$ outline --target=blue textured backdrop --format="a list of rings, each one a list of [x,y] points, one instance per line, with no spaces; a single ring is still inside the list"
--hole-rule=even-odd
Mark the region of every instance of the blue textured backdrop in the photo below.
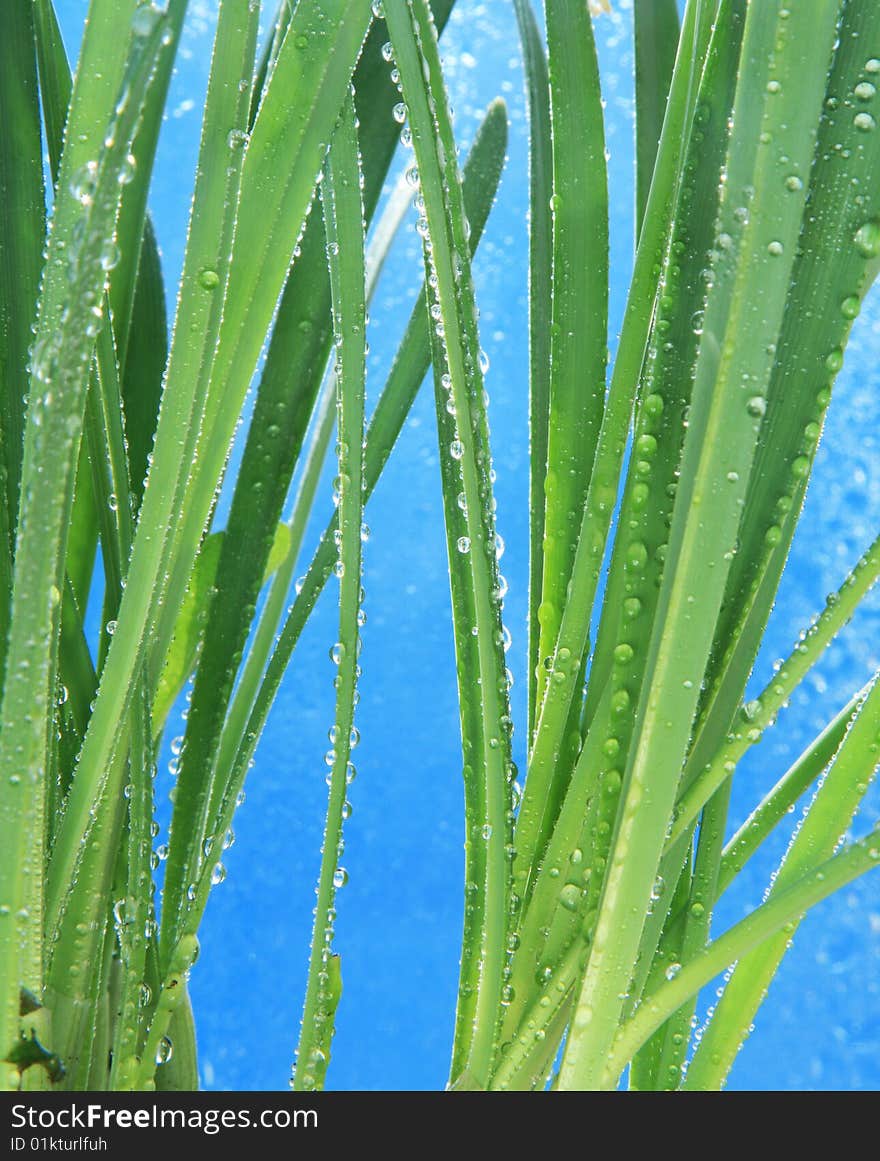
[[[430,393],[423,391],[370,506],[365,582],[367,615],[358,724],[362,735],[343,860],[351,878],[338,899],[337,949],[342,955],[344,986],[328,1086],[345,1089],[419,1089],[444,1085],[451,1037],[462,908],[462,801],[457,712],[436,447]],[[335,638],[335,595],[330,588],[303,637],[259,750],[227,860],[228,877],[212,896],[202,932],[202,954],[192,978],[204,1086],[216,1089],[272,1089],[286,1085],[299,1022],[326,790],[322,757],[333,712],[329,646]],[[476,264],[483,345],[492,360],[488,380],[500,530],[508,546],[502,564],[510,586],[505,608],[517,719],[523,721],[527,553],[526,129],[515,21],[508,0],[459,0],[443,48],[461,142],[466,144],[486,103],[498,93],[508,102],[511,124],[509,160],[498,202]],[[818,909],[800,931],[730,1082],[736,1088],[880,1088],[880,878],[860,881]],[[857,324],[836,393],[804,516],[756,675],[756,689],[872,537],[880,512],[876,425],[880,307],[872,297]],[[216,4],[193,0],[164,125],[151,201],[173,303],[189,204]],[[802,745],[878,664],[878,601],[873,598],[773,731],[742,767],[732,807],[736,824]],[[631,0],[614,0],[615,12],[596,21],[607,107],[612,197],[613,338],[631,265],[632,109]],[[412,301],[421,257],[411,217],[399,241],[371,313],[370,397],[374,401]],[[786,843],[782,838],[749,868],[741,888],[724,897],[717,923],[734,921],[759,899]],[[80,36],[86,0],[60,0],[59,11],[71,50]],[[320,527],[330,504],[329,477],[318,505]],[[879,794],[873,791],[863,817],[876,818]]]

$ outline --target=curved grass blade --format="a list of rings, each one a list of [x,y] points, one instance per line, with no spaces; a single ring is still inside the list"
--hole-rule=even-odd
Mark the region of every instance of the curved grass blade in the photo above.
[[[802,754],[752,812],[726,844],[721,860],[717,895],[723,893],[764,841],[790,812],[799,799],[816,781],[837,753],[857,710],[868,692],[866,687],[855,695]]]
[[[463,589],[472,595],[477,636],[471,637],[471,625],[456,624],[457,658],[462,706],[471,698],[479,699],[480,739],[463,738],[464,763],[474,771],[475,800],[467,804],[467,832],[470,837],[475,818],[481,816],[480,839],[485,845],[485,877],[476,885],[484,915],[478,943],[463,946],[464,972],[475,988],[474,1021],[465,1026],[457,1022],[451,1081],[456,1081],[458,1071],[468,1071],[478,1085],[486,1086],[495,1050],[505,977],[509,874],[506,846],[507,816],[511,808],[509,710],[504,660],[494,516],[492,511],[488,435],[464,204],[436,39],[429,11],[423,1],[391,0],[384,7],[409,119],[424,203],[427,263],[436,280],[436,305],[439,309],[446,368],[443,388],[455,408],[458,436],[446,452],[460,463],[467,533],[449,562]],[[466,670],[461,668],[465,653],[457,646],[464,632],[477,646]],[[446,495],[443,502],[448,521],[453,501],[458,511],[458,500]],[[466,792],[471,780],[465,775]]]
[[[635,96],[636,170],[635,237],[639,236],[647,204],[679,39],[679,19],[675,0],[636,0],[634,7]]]
[[[307,985],[293,1085],[299,1091],[323,1087],[340,990],[339,963],[331,954],[337,889],[344,884],[346,873],[339,863],[353,732],[359,649],[358,615],[360,606],[362,551],[364,406],[366,366],[365,342],[366,306],[363,212],[354,104],[347,101],[333,139],[321,191],[326,232],[333,305],[336,364],[338,439],[339,543],[336,572],[339,577],[339,638],[332,655],[337,663],[335,721],[333,731],[329,795]]]
[[[805,873],[711,943],[673,978],[644,1000],[633,1017],[622,1026],[601,1075],[601,1087],[613,1088],[620,1073],[641,1045],[679,1008],[693,995],[732,964],[751,954],[759,955],[765,942],[775,937],[788,939],[787,926],[797,923],[805,912],[861,875],[876,868],[880,857],[880,830],[875,829],[864,839],[850,844],[837,854]]]
[[[834,855],[877,771],[880,730],[880,685],[876,680],[861,703],[838,750],[772,882],[768,897],[773,898]],[[748,1035],[758,1009],[787,950],[797,923],[796,916],[783,932],[747,956],[739,957],[689,1066],[684,1088],[713,1089],[722,1086],[737,1054]],[[868,849],[877,850],[868,839]]]
[[[124,863],[112,880],[117,897],[113,912],[120,957],[119,1016],[115,1026],[112,1080],[129,1088],[139,1068],[137,1049],[141,1034],[140,991],[155,929],[150,886],[153,751],[150,727],[151,715],[144,659],[140,657],[132,674],[133,702],[126,698],[125,713],[130,720],[130,738],[125,720],[116,723],[118,749],[110,755],[106,770],[95,772],[103,813],[119,813],[128,805]],[[64,992],[72,972],[65,966],[71,955],[83,976],[82,963],[90,963],[89,948],[69,935],[86,903],[90,879],[81,872],[67,883],[60,874],[49,881],[54,890],[49,919],[60,934],[56,944],[64,948],[64,956],[53,955],[51,970],[57,991]],[[219,91],[246,106],[239,85],[243,70],[246,76],[251,66],[256,27],[256,11],[244,5],[228,7],[217,26],[230,36],[220,63],[212,73],[212,83],[220,72]],[[212,126],[223,147],[200,173],[201,192],[211,185],[212,168],[216,176],[214,201],[200,236],[196,228],[189,236],[188,259],[207,243],[207,237],[218,222],[231,233],[231,213],[227,211],[230,184],[234,191],[240,169],[233,164],[221,169],[217,159],[226,155],[229,111],[221,100],[212,110],[226,121]],[[88,824],[79,848],[71,850],[71,803],[86,797],[92,786],[78,778],[74,782],[59,838],[54,848],[50,876],[66,861],[76,867],[83,845],[98,859],[97,846],[102,832]],[[200,317],[197,307],[189,315],[196,362],[199,356],[200,322],[208,330],[220,320],[209,310]],[[118,857],[113,846],[104,849],[105,875],[112,875]],[[129,794],[124,796],[125,746],[130,741]],[[134,510],[126,490],[125,513]],[[114,415],[121,417],[121,407],[117,398]],[[230,74],[234,78],[231,86],[224,83]],[[78,774],[85,769],[81,758]],[[202,197],[202,209],[210,198]]]
[[[740,759],[751,746],[759,742],[765,730],[774,723],[778,714],[838,633],[849,621],[859,604],[880,577],[880,537],[877,537],[836,591],[830,595],[822,613],[800,637],[794,648],[760,695],[741,708],[729,732],[727,741],[716,752],[712,759],[683,791],[676,805],[675,815],[667,842],[669,846],[683,834],[713,793],[730,777]]]
[[[527,672],[528,690],[528,741],[531,741],[537,709],[539,646],[540,627],[538,618],[543,568],[544,512],[544,483],[547,467],[551,311],[552,225],[550,206],[552,191],[552,144],[547,63],[545,49],[529,0],[514,0],[524,62],[530,133],[529,172],[529,430],[530,452],[529,527],[529,595]]]
[[[777,192],[791,165],[810,166],[840,11],[830,0],[805,12],[773,3],[747,9],[743,48],[749,83],[738,83],[733,116],[738,131],[731,139],[719,224],[720,260],[708,301],[655,634],[645,668],[645,678],[624,785],[622,810],[609,862],[591,955],[560,1072],[561,1087],[593,1087],[599,1082],[627,992],[690,734],[738,529],[741,508],[758,441],[773,358],[768,352],[778,339],[804,207],[803,191],[780,203]],[[748,348],[732,340],[747,318],[752,332]]]

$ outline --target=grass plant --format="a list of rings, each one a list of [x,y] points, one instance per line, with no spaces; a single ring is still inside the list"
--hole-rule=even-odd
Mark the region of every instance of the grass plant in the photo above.
[[[0,19],[0,674],[0,1037],[5,1088],[195,1089],[199,1071],[187,979],[254,750],[302,630],[330,577],[338,582],[339,613],[326,823],[293,1088],[324,1087],[342,984],[334,934],[357,705],[364,510],[427,372],[432,369],[460,710],[465,818],[464,923],[449,1089],[708,1089],[721,1087],[806,911],[880,862],[880,827],[847,839],[880,760],[880,688],[875,677],[842,708],[824,704],[814,739],[735,832],[728,811],[739,762],[766,733],[879,576],[880,540],[870,544],[757,698],[745,697],[796,529],[849,332],[880,266],[880,18],[873,0],[686,0],[634,0],[636,252],[614,364],[609,363],[609,207],[602,83],[588,4],[513,0],[526,74],[530,135],[529,190],[529,575],[525,770],[516,771],[483,351],[471,264],[504,167],[508,128],[503,102],[490,104],[466,160],[460,162],[438,42],[455,0],[283,0],[265,37],[256,0],[220,0],[182,272],[172,322],[147,196],[186,0],[91,0],[75,72],[71,73],[51,0],[9,0]],[[424,282],[372,414],[365,404],[367,307],[406,202],[381,193],[401,139],[424,255]],[[763,903],[724,931],[713,920],[718,900],[798,803],[805,812]],[[171,743],[176,780],[169,840],[155,851],[156,761],[173,704],[189,682],[185,732]],[[290,605],[288,595],[335,433],[334,509]],[[719,1000],[703,1028],[695,1025],[698,992],[724,972]],[[223,528],[214,519],[221,487],[232,497]],[[243,416],[248,424],[240,458],[229,455]]]

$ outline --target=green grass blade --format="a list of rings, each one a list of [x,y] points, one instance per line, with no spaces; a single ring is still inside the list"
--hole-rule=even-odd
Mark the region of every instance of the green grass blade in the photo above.
[[[795,646],[761,694],[739,710],[725,742],[687,786],[687,770],[685,774],[685,787],[678,801],[668,843],[673,843],[696,818],[701,808],[732,773],[745,752],[759,740],[837,634],[848,622],[861,602],[880,576],[880,537],[877,537],[836,591],[830,595],[822,613],[799,638]]]
[[[203,178],[204,199],[200,206],[198,188],[186,259],[191,276],[193,262],[199,262],[195,278],[205,307],[195,306],[195,316],[204,327],[205,345],[218,339],[222,307],[215,293],[221,286],[207,285],[216,279],[220,284],[228,271],[228,256],[232,243],[235,206],[241,170],[245,123],[249,102],[249,86],[254,60],[258,15],[247,3],[224,3],[219,15],[207,97],[200,156]],[[166,871],[165,889],[167,902],[162,915],[174,906],[178,887],[172,865]],[[179,314],[176,324],[175,344],[185,321]],[[218,246],[220,251],[220,263],[206,256]],[[205,351],[199,372],[210,363],[211,352]],[[170,384],[175,369],[174,354],[167,373]],[[223,172],[222,165],[227,159],[228,168]]]
[[[876,680],[864,698],[833,761],[789,847],[770,888],[769,899],[781,894],[830,858],[849,827],[877,769],[877,739],[880,734],[880,686]],[[713,1089],[722,1085],[737,1054],[749,1032],[758,1009],[787,950],[798,921],[796,914],[785,930],[750,955],[740,957],[715,1008],[688,1069],[684,1088]],[[877,858],[876,834],[865,841]]]
[[[8,642],[12,629],[15,552],[24,447],[25,403],[28,389],[29,351],[33,338],[45,232],[45,217],[40,120],[32,11],[29,5],[16,0],[4,10],[4,27],[0,58],[0,462],[0,504],[3,508],[0,577],[0,633],[0,690],[4,683]],[[21,975],[36,992],[42,974],[41,943],[38,937],[23,947]],[[24,909],[39,919],[42,909],[42,883],[38,863],[25,878]],[[37,795],[33,800],[34,812],[26,821],[41,839],[47,825],[45,795]]]
[[[133,329],[142,327],[150,314],[134,313],[136,297],[141,296],[141,310],[154,310],[155,306],[144,300],[145,294],[157,294],[155,286],[144,285],[144,278],[154,277],[157,260],[152,232],[147,226],[147,199],[157,145],[184,20],[189,0],[169,0],[167,6],[166,49],[152,78],[150,94],[131,151],[117,230],[118,259],[110,274],[110,303],[121,367],[127,368],[129,339]],[[126,399],[130,398],[133,388],[126,385],[123,392]],[[142,265],[142,254],[150,247],[154,253],[146,256],[146,263]],[[155,414],[149,432],[155,430]]]
[[[621,1028],[601,1076],[602,1088],[613,1088],[618,1076],[634,1053],[665,1021],[693,995],[730,965],[751,954],[758,955],[766,941],[790,938],[786,928],[797,923],[805,912],[861,875],[876,868],[880,857],[880,832],[876,828],[865,839],[850,844],[839,853],[805,873],[715,940],[676,975],[643,1001],[633,1018]]]
[[[799,799],[817,780],[837,752],[850,726],[854,715],[867,693],[867,689],[863,689],[848,702],[822,732],[805,750],[753,811],[726,844],[721,862],[718,887],[719,896],[732,882],[748,861],[781,821],[786,818]]]
[[[591,1087],[598,1083],[615,1030],[629,983],[691,730],[740,520],[740,509],[758,440],[773,357],[768,352],[778,338],[804,207],[803,191],[780,203],[778,192],[792,166],[807,168],[812,157],[839,12],[836,2],[781,14],[777,3],[748,8],[742,55],[748,66],[748,84],[739,83],[733,116],[739,132],[731,139],[719,229],[720,260],[708,299],[691,411],[654,639],[646,664],[645,679],[624,786],[624,802],[606,877],[593,946],[559,1077],[563,1087]],[[753,340],[746,346],[733,340],[747,318]]]
[[[608,198],[602,101],[591,17],[586,7],[546,0],[552,137],[552,302],[548,433],[541,599],[538,611],[540,627],[537,702],[542,702],[549,680],[579,532],[579,521],[586,499],[604,407],[608,335]],[[547,789],[542,822],[526,846],[540,858],[569,773],[561,760],[555,766],[553,783]]]
[[[636,160],[636,239],[640,234],[647,204],[674,65],[679,36],[678,10],[675,0],[636,0],[634,8],[635,92]]]
[[[129,329],[122,375],[122,394],[125,422],[130,490],[134,499],[136,512],[141,504],[155,433],[162,390],[163,377],[168,355],[168,336],[164,284],[158,247],[151,221],[146,217],[132,311],[132,324]]]
[[[339,999],[339,978],[331,959],[336,894],[346,874],[339,862],[353,732],[359,649],[358,613],[360,606],[362,552],[364,403],[366,367],[365,340],[366,312],[364,237],[357,133],[353,101],[348,100],[334,136],[322,186],[322,194],[333,305],[336,358],[339,506],[339,542],[336,572],[339,577],[339,637],[333,652],[337,661],[335,721],[333,731],[329,795],[307,986],[293,1085],[299,1091],[322,1087],[333,1033],[335,1009]]]
[[[35,0],[34,13],[40,91],[47,148],[53,184],[57,185],[63,148],[65,124],[72,91],[72,78],[52,0]],[[98,538],[98,527],[87,442],[82,441],[77,467],[74,501],[69,523],[66,562],[76,600],[72,608],[86,609],[93,574]],[[63,651],[59,661],[63,669],[66,662]]]
[[[26,0],[13,0],[4,9],[4,28],[0,53],[0,382],[0,441],[5,472],[5,493],[0,499],[5,504],[7,527],[14,531],[17,522],[28,371],[28,354],[33,338],[31,328],[35,319],[45,228],[41,135],[32,7]],[[4,587],[0,600],[7,602],[11,592]]]
[[[543,568],[544,511],[544,486],[547,462],[551,310],[552,222],[550,207],[553,180],[549,88],[546,52],[529,0],[514,0],[524,63],[530,134],[529,171],[529,433],[530,447],[528,673],[528,740],[532,737],[536,712],[540,625],[538,618]]]
[[[718,881],[731,789],[729,782],[714,795],[702,812],[692,874],[683,873],[682,890],[687,889],[687,898],[683,913],[680,938],[674,946],[675,959],[668,963],[664,973],[677,971],[674,964],[689,963],[708,943],[714,903],[718,893]],[[680,1084],[694,1020],[697,997],[693,997],[668,1020],[663,1029],[652,1087],[659,1090],[676,1090]],[[673,949],[667,948],[665,953],[671,956]]]
[[[175,622],[174,635],[164,663],[153,702],[153,730],[158,734],[164,726],[168,713],[194,670],[212,591],[216,584],[226,532],[218,532],[207,536],[196,562],[188,590]],[[288,553],[290,544],[290,533],[286,525],[277,526],[268,558],[264,579],[276,571]]]
[[[113,273],[113,322],[115,339],[120,352],[131,487],[139,507],[147,465],[147,456],[152,447],[164,369],[167,357],[167,329],[164,292],[158,248],[150,219],[145,213],[145,200],[156,144],[155,135],[174,56],[173,50],[164,56],[152,82],[148,109],[149,125],[142,123],[129,167],[117,235],[118,260]],[[69,66],[51,0],[38,0],[35,6],[42,100],[52,174],[57,178],[63,138],[64,122],[72,85]],[[86,536],[92,507],[85,496],[81,515],[75,510],[70,537]],[[178,1],[168,9],[172,24],[172,44],[176,44],[186,5]],[[87,541],[82,553],[74,551],[74,560],[90,558]],[[138,222],[143,230],[143,242],[133,232]],[[132,267],[138,273],[131,291]],[[81,601],[83,583],[75,585]],[[133,292],[133,305],[127,302]]]
[[[459,462],[462,473],[455,497],[443,497],[448,522],[460,491],[465,495],[465,533],[450,558],[450,570],[458,573],[462,587],[474,596],[477,656],[468,659],[474,671],[459,671],[461,701],[475,696],[475,686],[468,678],[478,678],[481,732],[478,749],[471,750],[463,737],[464,763],[472,769],[479,790],[468,805],[467,832],[469,842],[476,816],[482,814],[478,841],[485,843],[485,876],[477,885],[484,916],[478,943],[463,947],[463,958],[472,962],[477,994],[474,1025],[456,1030],[467,1034],[466,1048],[457,1042],[453,1050],[453,1083],[462,1060],[477,1085],[486,1085],[496,1045],[506,957],[509,865],[505,848],[510,795],[509,708],[505,673],[494,519],[492,511],[488,435],[463,195],[433,24],[426,4],[392,0],[384,6],[410,125],[424,203],[425,226],[431,247],[425,253],[436,281],[437,326],[441,326],[446,367],[443,391],[455,408],[458,438],[444,451]],[[472,628],[456,624],[456,641]],[[460,667],[464,655],[457,647],[457,663]]]

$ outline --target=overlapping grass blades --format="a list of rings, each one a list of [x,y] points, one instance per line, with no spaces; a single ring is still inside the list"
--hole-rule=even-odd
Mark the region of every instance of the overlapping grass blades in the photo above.
[[[506,984],[509,864],[508,854],[513,772],[510,750],[511,720],[504,660],[503,631],[482,366],[471,272],[467,219],[433,22],[427,4],[390,0],[385,11],[408,117],[419,175],[428,283],[432,290],[433,353],[457,664],[459,674],[466,808],[465,928],[451,1080],[465,1074],[478,1086],[485,1087],[496,1049],[497,1032]]]
[[[334,326],[337,427],[338,552],[334,570],[339,580],[339,637],[332,651],[337,668],[335,718],[331,736],[329,795],[307,988],[293,1086],[299,1090],[322,1088],[332,1040],[334,1015],[341,988],[338,956],[331,966],[336,890],[343,885],[346,873],[341,863],[342,833],[351,756],[357,739],[354,717],[359,660],[364,490],[364,431],[366,292],[363,216],[357,134],[353,100],[346,101],[326,163],[321,191],[330,273]]]
[[[15,675],[5,686],[4,746],[14,776],[4,783],[4,823],[11,838],[3,859],[3,1023],[9,1087],[137,1088],[198,1086],[197,1061],[185,978],[198,952],[197,929],[220,863],[249,760],[299,632],[331,570],[342,577],[339,702],[322,899],[303,1028],[304,1060],[324,1063],[298,1075],[304,1086],[322,1085],[341,982],[323,939],[335,885],[355,697],[362,514],[431,359],[423,290],[364,443],[364,233],[376,209],[399,133],[384,23],[362,3],[284,4],[255,74],[258,4],[226,0],[220,5],[187,246],[170,351],[166,345],[163,283],[156,242],[145,208],[158,130],[186,4],[93,4],[73,86],[51,0],[33,6],[15,5],[3,105],[19,136],[5,140],[3,180],[19,182],[5,204],[1,249],[9,367],[3,410],[3,605]],[[305,480],[290,527],[278,523],[336,333],[340,501],[277,646],[274,637],[333,426],[333,412],[318,408]],[[173,700],[195,672],[187,734],[172,746],[179,772],[159,934],[154,899],[154,785],[157,748]],[[468,164],[465,194],[476,246],[497,186],[507,137],[501,103],[490,108]],[[226,530],[207,534],[247,386],[267,330],[272,336]],[[40,113],[55,185],[50,250],[40,303],[43,334],[27,356],[44,240]],[[86,640],[83,617],[101,548],[104,610],[98,643]],[[333,131],[343,136],[324,188],[328,223],[309,213]],[[372,288],[401,213],[393,206],[370,251]],[[276,571],[279,577],[245,661],[245,647],[261,586]],[[45,464],[67,481],[43,512]],[[24,424],[21,376],[31,373],[31,414]],[[435,0],[432,16],[442,30],[453,0]],[[356,138],[366,150],[361,188]],[[124,53],[117,32],[132,21]]]
[[[880,551],[874,541],[758,697],[742,704],[793,537],[849,329],[880,266],[879,16],[872,1],[688,0],[679,29],[674,3],[635,3],[637,253],[617,353],[607,386],[608,216],[601,81],[587,6],[546,1],[543,33],[528,0],[516,0],[532,132],[529,301],[531,430],[527,773],[517,812],[489,433],[471,261],[496,191],[507,143],[504,105],[491,105],[461,172],[437,42],[453,0],[308,0],[282,5],[258,63],[258,5],[221,0],[189,231],[169,350],[159,250],[145,204],[185,3],[93,2],[73,83],[50,0],[11,0],[0,41],[0,362],[0,638],[5,655],[0,766],[0,1023],[6,1087],[193,1088],[199,1082],[186,980],[250,760],[292,651],[327,579],[339,576],[339,628],[328,808],[295,1088],[323,1087],[343,975],[332,945],[357,685],[363,511],[429,367],[433,370],[461,716],[466,831],[464,932],[449,1087],[543,1089],[563,1048],[555,1088],[615,1087],[625,1069],[632,1089],[721,1086],[802,914],[878,861],[878,834],[840,846],[875,772],[880,722],[876,679],[834,712],[736,834],[727,825],[731,778],[878,578]],[[366,248],[403,112],[426,279],[370,422],[364,422],[366,305],[400,215],[395,198]],[[818,786],[764,903],[727,931],[712,930],[715,902],[797,803]],[[176,696],[193,677],[186,729],[172,746],[177,777],[160,916],[157,906],[153,775],[162,733]],[[282,613],[335,428],[338,502],[286,618]],[[268,344],[225,530],[212,527],[231,444],[264,341]],[[697,1047],[691,1041],[698,990],[738,960]],[[87,639],[82,615],[96,585],[104,608],[96,641]],[[48,148],[53,195],[43,193],[41,132]],[[281,520],[296,468],[301,482],[289,524]]]
[[[673,13],[640,4],[637,14],[637,260],[597,441],[588,422],[575,427],[589,453],[577,471],[583,494],[571,575],[546,645],[542,585],[560,549],[552,488],[543,503],[533,482],[530,616],[541,624],[530,626],[529,764],[515,832],[514,874],[509,904],[517,913],[502,1029],[489,1080],[491,1088],[543,1087],[564,1038],[557,1088],[612,1087],[627,1063],[632,1088],[675,1088],[682,1084],[698,988],[749,946],[753,970],[738,968],[714,1031],[694,1059],[689,1088],[721,1084],[784,950],[793,920],[823,893],[826,873],[838,884],[876,860],[876,836],[825,863],[846,830],[876,767],[871,693],[855,698],[816,739],[726,846],[730,777],[875,581],[873,545],[759,699],[741,705],[798,517],[822,423],[851,323],[876,272],[877,234],[870,173],[876,173],[872,72],[878,17],[857,0],[794,10],[785,4],[687,4],[679,35]],[[594,92],[575,128],[551,110],[568,59],[589,52],[591,35],[578,13],[547,3],[548,69],[531,9],[519,3],[532,131],[533,234],[531,256],[533,473],[554,470],[544,419],[552,414],[553,353],[544,350],[548,269],[567,272],[552,281],[553,311],[569,308],[584,337],[594,325],[585,300],[564,278],[586,264],[557,218],[573,169],[549,167],[585,131],[598,151],[602,127],[585,128],[600,102],[589,68],[578,69],[574,93]],[[830,762],[830,771],[787,860],[788,874],[766,904],[734,929],[709,941],[715,899]],[[480,711],[477,691],[459,659],[463,729]],[[599,577],[620,475],[628,460],[604,592]],[[581,198],[576,228],[602,238],[602,209]],[[566,373],[566,391],[588,393],[593,377],[583,359]],[[597,594],[603,599],[596,644],[591,652],[586,633]],[[548,184],[554,216],[552,260],[543,210]],[[458,1083],[478,1081],[459,1058]],[[595,255],[588,271],[605,276]],[[657,44],[646,47],[653,19]]]

